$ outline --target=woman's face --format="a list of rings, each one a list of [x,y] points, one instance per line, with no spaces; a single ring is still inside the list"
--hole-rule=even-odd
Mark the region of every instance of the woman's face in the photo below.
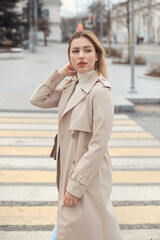
[[[70,61],[73,67],[76,71],[78,73],[84,73],[89,71],[94,70],[95,64],[95,63],[98,59],[98,55],[95,50],[95,48],[92,42],[86,38],[85,37],[81,37],[77,39],[75,39],[71,42],[70,53]]]

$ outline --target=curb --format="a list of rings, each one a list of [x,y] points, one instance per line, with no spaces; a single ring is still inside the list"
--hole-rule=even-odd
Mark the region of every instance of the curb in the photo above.
[[[152,104],[160,104],[160,98],[128,98],[128,100],[132,102],[134,104],[145,104],[143,105]]]
[[[136,76],[143,78],[151,80],[156,80],[160,81],[160,78],[156,77],[149,76],[144,74],[139,74]]]

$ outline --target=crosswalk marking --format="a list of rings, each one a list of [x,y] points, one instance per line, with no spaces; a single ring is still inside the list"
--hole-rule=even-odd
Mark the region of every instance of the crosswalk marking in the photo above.
[[[19,204],[24,201],[29,203],[34,202],[38,202],[43,201],[50,202],[58,201],[58,196],[57,187],[55,186],[35,186],[33,185],[29,186],[25,185],[21,186],[16,186],[18,185],[12,186],[13,185],[3,186],[1,183],[0,192],[0,201],[6,203],[8,200],[11,204],[16,201],[18,205]],[[117,201],[122,202],[122,206],[124,201],[129,201],[129,205],[131,201],[136,202],[134,201],[141,202],[146,201],[153,205],[155,200],[156,201],[160,201],[160,195],[159,186],[141,186],[137,184],[137,186],[113,186],[111,197],[112,201]]]
[[[28,169],[34,170],[32,169],[38,170],[36,169],[43,170],[49,169],[51,170],[55,170],[56,168],[56,161],[51,158],[45,157],[9,157],[5,156],[0,158],[0,169],[10,170],[13,169]],[[137,169],[137,171],[143,169],[147,170],[148,169],[156,169],[154,170],[160,169],[160,158],[158,157],[112,157],[112,161],[113,169],[126,169],[128,170]]]
[[[22,124],[0,123],[0,130],[32,130],[41,130],[45,131],[46,130],[53,131],[57,131],[58,128],[56,124],[30,124],[28,123],[24,124],[20,123]],[[136,125],[124,125],[120,126],[114,125],[112,131],[114,132],[118,132],[129,131],[134,132],[132,131],[143,132],[143,130],[140,126]]]
[[[23,228],[28,227],[29,231],[36,228],[46,230],[47,225],[51,230],[57,219],[57,208],[58,194],[56,186],[56,161],[49,157],[54,137],[57,133],[57,113],[22,113],[18,112],[14,113],[0,112],[0,214],[0,225],[11,230],[17,229],[21,229],[19,232],[23,233]],[[121,228],[126,229],[131,233],[131,228],[139,228],[140,233],[143,228],[157,228],[160,224],[160,208],[159,204],[160,194],[159,188],[160,182],[160,142],[147,132],[134,121],[124,114],[115,114],[113,131],[108,145],[113,167],[113,188],[111,198],[115,205],[115,209]],[[8,239],[9,235],[5,235],[3,239]],[[160,235],[160,229],[156,234],[156,236]],[[3,236],[0,230],[0,238]],[[41,231],[42,236],[45,231]],[[4,234],[9,233],[7,230]],[[37,239],[35,235],[34,239]]]
[[[39,123],[44,124],[56,124],[58,123],[58,119],[56,118],[47,118],[49,119],[45,118],[45,119],[43,118],[39,119],[41,118],[35,119],[37,118],[0,118],[0,123],[10,123],[14,124],[25,123],[35,124],[33,123],[41,124]],[[123,120],[114,120],[114,125],[137,125],[135,121],[131,120],[127,120],[125,119]]]
[[[58,118],[58,115],[56,110],[54,111],[49,113],[45,112],[37,113],[39,112],[29,112],[25,113],[21,112],[0,112],[0,118],[35,118],[37,119],[42,118],[46,119],[47,118]],[[130,118],[125,114],[115,114],[114,117],[115,120],[130,120]]]
[[[22,182],[26,183],[30,182],[31,183],[39,182],[39,183],[43,182],[47,183],[51,183],[56,181],[56,172],[54,171],[42,171],[28,170],[30,171],[22,170],[1,170],[0,173],[0,182]],[[160,171],[113,171],[113,183],[159,183],[160,181]]]
[[[3,217],[3,221],[1,217],[0,220],[0,225],[16,225],[29,225],[51,225],[56,223],[57,211],[57,207],[55,206],[23,206],[18,207],[16,206],[2,206],[4,207],[0,207],[0,212]],[[159,224],[160,222],[160,206],[121,206],[119,207],[114,207],[116,213],[120,224]]]
[[[30,146],[34,147],[39,146],[46,147],[53,146],[53,138],[32,138],[30,137],[26,138],[10,137],[6,137],[4,138],[0,138],[0,146],[18,146]],[[154,139],[143,139],[143,141],[140,139],[136,139],[136,142],[135,139],[127,139],[127,141],[121,138],[122,139],[115,139],[111,138],[108,144],[108,147],[148,147],[160,147],[160,143],[158,140]]]
[[[16,182],[33,183],[37,182],[42,183],[51,183],[56,182],[56,172],[54,171],[28,171],[10,170],[1,170],[0,173],[0,182]]]
[[[52,147],[37,147],[19,146],[21,147],[13,146],[0,146],[0,156],[42,156],[49,157]],[[111,157],[120,156],[124,157],[126,156],[130,157],[134,156],[147,157],[145,156],[152,157],[160,157],[160,147],[155,147],[149,148],[145,147],[125,147],[121,148],[115,147],[111,147],[113,148],[109,148],[109,152]]]
[[[57,133],[57,131],[47,130],[49,131],[31,130],[1,130],[0,133],[0,137],[30,137],[34,138],[39,137],[43,138],[51,137],[53,138]],[[111,139],[129,139],[154,139],[152,135],[146,132],[112,132],[111,137]]]

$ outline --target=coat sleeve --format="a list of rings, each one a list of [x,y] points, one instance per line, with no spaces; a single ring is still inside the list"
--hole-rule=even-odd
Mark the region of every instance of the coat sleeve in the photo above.
[[[74,169],[69,175],[69,180],[67,186],[66,191],[79,198],[81,198],[87,188],[91,182],[97,171],[101,163],[105,156],[107,150],[107,146],[111,133],[112,129],[113,121],[114,110],[112,100],[111,89],[104,86],[97,89],[94,94],[93,99],[93,123],[92,136],[88,146],[88,149],[79,161]]]
[[[65,77],[58,73],[57,69],[51,76],[50,78],[46,80],[41,84],[39,85],[33,94],[30,99],[30,102],[34,105],[41,108],[49,108],[58,107],[58,105],[61,95],[61,91],[60,89],[56,89],[57,86],[64,78]]]

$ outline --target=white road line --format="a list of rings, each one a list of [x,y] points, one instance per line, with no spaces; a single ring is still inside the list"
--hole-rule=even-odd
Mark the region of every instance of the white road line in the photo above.
[[[1,157],[0,160],[0,168],[12,169],[15,168],[19,169],[24,168],[28,169],[29,168],[42,170],[40,169],[56,169],[56,164],[58,163],[54,159],[49,157],[47,158],[34,157],[30,158],[31,157],[21,158],[11,157],[5,158]]]
[[[160,195],[159,186],[151,186],[153,187],[147,186],[114,186],[112,187],[111,200],[114,201],[159,201],[160,199]]]
[[[1,157],[0,160],[0,168],[5,169],[15,169],[13,168],[20,169],[22,168],[27,169],[40,169],[38,170],[45,169],[56,169],[56,163],[58,163],[54,159],[49,157],[44,158],[36,157],[19,157]],[[113,169],[126,169],[130,170],[135,169],[160,169],[160,158],[150,158],[152,157],[146,158],[142,157],[138,157],[132,158],[134,157],[128,158],[130,157],[124,158],[120,158],[116,157],[116,158],[113,157],[111,158]]]
[[[6,124],[0,123],[0,129],[3,130],[57,130],[58,128],[57,124]],[[133,131],[138,132],[136,131],[140,132],[144,131],[143,128],[137,125],[133,126],[113,126],[113,130],[112,130],[113,132],[122,131]]]
[[[0,112],[0,117],[6,117],[17,118],[15,117],[20,118],[58,118],[58,114],[55,111],[57,110],[54,110],[53,113],[47,113],[43,112],[39,113],[33,112],[35,113],[25,112],[26,113],[18,112]],[[115,114],[114,117],[115,120],[128,120],[130,119],[127,115],[123,114]]]
[[[0,201],[57,201],[58,199],[58,193],[56,185],[52,187],[48,186],[1,186],[0,191]],[[151,186],[153,187],[147,186],[114,186],[112,187],[111,200],[114,201],[159,201],[160,199],[160,195],[159,186]]]
[[[136,168],[137,169],[151,168],[155,169],[159,168],[160,170],[160,158],[150,158],[152,157],[146,158],[142,157],[144,158],[139,157],[133,158],[131,157],[130,159],[129,157],[125,158],[121,158],[115,157],[117,158],[111,158],[112,163],[113,167],[114,170],[114,168],[123,169],[125,168],[129,170]]]
[[[0,146],[53,146],[54,138],[18,138],[12,137],[14,138],[0,138]],[[135,147],[147,147],[145,146],[151,147],[160,146],[160,142],[158,140],[154,139],[117,139],[111,139],[109,142],[108,146],[111,147],[126,147],[130,146]]]

